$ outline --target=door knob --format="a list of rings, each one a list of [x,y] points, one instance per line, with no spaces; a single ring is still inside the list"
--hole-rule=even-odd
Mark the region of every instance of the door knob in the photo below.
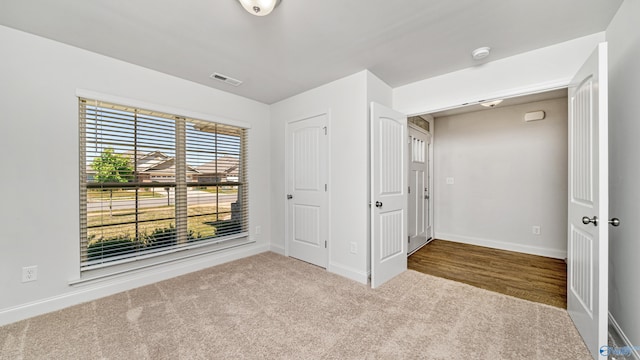
[[[381,208],[383,204],[383,203],[379,201],[376,201],[375,204],[376,207]]]
[[[287,199],[289,200],[293,198],[293,195],[289,194],[287,194]]]
[[[593,223],[594,226],[596,226],[598,225],[598,221],[597,216],[595,216],[592,218],[590,218],[586,216],[585,215],[582,219],[582,223],[586,225]]]
[[[620,224],[620,220],[617,218],[613,218],[609,220],[609,224],[615,227],[618,227]]]

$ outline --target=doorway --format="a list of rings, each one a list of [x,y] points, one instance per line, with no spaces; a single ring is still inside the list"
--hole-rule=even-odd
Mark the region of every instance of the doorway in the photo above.
[[[435,220],[433,224],[435,241],[446,240],[452,244],[471,245],[508,252],[506,254],[528,254],[534,258],[541,257],[563,264],[567,251],[566,238],[568,182],[567,173],[568,124],[567,89],[507,99],[492,107],[484,107],[479,104],[433,113],[437,139],[434,143],[434,189],[433,196]],[[489,270],[480,266],[470,270],[469,276],[480,276]],[[555,277],[566,277],[566,268],[555,266]],[[429,257],[421,259],[421,266],[429,267]],[[538,119],[532,115],[543,111],[544,117]],[[418,252],[429,251],[430,244]],[[409,263],[416,262],[411,257]]]
[[[568,180],[568,110],[567,89],[553,91],[508,99],[492,107],[476,105],[434,113],[434,127],[438,137],[434,143],[434,238],[561,259],[566,257],[567,246],[566,239]],[[528,114],[543,113],[540,119],[528,121]]]

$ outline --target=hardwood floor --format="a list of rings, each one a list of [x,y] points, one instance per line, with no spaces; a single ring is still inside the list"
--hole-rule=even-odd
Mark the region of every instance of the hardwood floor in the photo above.
[[[408,268],[423,273],[465,283],[485,289],[528,300],[563,308],[566,308],[566,263],[562,260],[483,247],[440,240],[434,240],[408,258]]]

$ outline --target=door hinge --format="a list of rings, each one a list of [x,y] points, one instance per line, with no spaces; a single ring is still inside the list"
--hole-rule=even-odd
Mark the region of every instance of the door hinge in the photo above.
[[[409,185],[408,190],[409,195],[411,192],[411,188]]]
[[[327,241],[325,239],[324,245],[326,249],[327,247]]]
[[[328,187],[327,184],[324,184],[324,189],[326,193]]]
[[[323,127],[324,131],[324,134],[327,135],[327,126],[325,126]]]

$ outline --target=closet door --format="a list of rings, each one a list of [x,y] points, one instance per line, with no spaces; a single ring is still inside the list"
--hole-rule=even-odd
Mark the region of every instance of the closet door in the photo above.
[[[287,251],[288,255],[324,268],[327,268],[328,212],[327,179],[327,155],[328,151],[327,132],[327,113],[295,121],[289,123],[286,130],[287,166],[286,170],[287,178]]]

